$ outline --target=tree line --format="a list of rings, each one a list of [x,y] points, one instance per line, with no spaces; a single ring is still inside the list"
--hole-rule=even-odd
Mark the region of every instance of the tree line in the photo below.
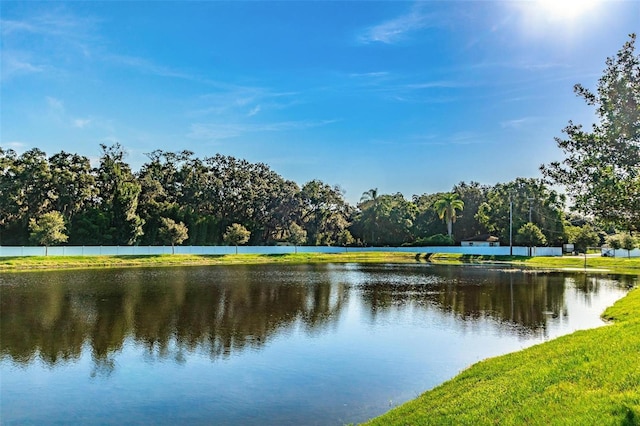
[[[522,178],[492,186],[460,181],[449,193],[421,194],[408,199],[402,194],[380,194],[376,188],[366,191],[355,207],[346,202],[342,189],[314,179],[301,186],[280,176],[268,166],[220,154],[199,159],[190,151],[175,152],[153,151],[137,173],[125,160],[125,151],[120,144],[102,145],[98,166],[92,167],[87,157],[62,151],[49,157],[37,147],[21,154],[0,148],[0,245],[14,245],[67,243],[74,245],[133,245],[185,244],[194,245],[242,244],[265,245],[282,243],[316,245],[444,245],[483,234],[492,234],[504,244],[512,241],[524,245],[557,245],[571,241],[584,248],[604,242],[604,234],[622,233],[609,239],[612,245],[634,246],[638,243],[633,234],[640,229],[640,56],[635,53],[635,33],[615,56],[608,59],[595,93],[578,84],[573,89],[589,105],[595,106],[598,121],[589,131],[571,121],[563,131],[567,137],[555,139],[566,159],[541,166],[542,179]],[[566,195],[553,190],[555,184],[565,187]],[[568,203],[574,212],[566,212]]]
[[[176,152],[153,151],[137,173],[126,162],[123,146],[116,144],[111,146],[101,145],[99,164],[94,168],[87,157],[62,151],[51,156],[36,148],[18,155],[12,150],[0,150],[0,244],[5,245],[49,244],[66,242],[71,245],[153,245],[180,243],[191,245],[217,245],[227,243],[261,245],[285,243],[300,245],[361,245],[448,244],[482,234],[493,234],[507,244],[509,240],[509,212],[511,203],[514,233],[529,222],[534,223],[543,239],[537,243],[556,245],[567,240],[567,219],[564,196],[549,188],[542,180],[519,178],[512,182],[492,186],[462,182],[454,186],[451,192],[415,195],[409,200],[401,194],[381,194],[375,189],[366,192],[355,207],[346,202],[342,189],[315,179],[301,186],[280,176],[268,166],[222,155],[200,159],[188,151]]]

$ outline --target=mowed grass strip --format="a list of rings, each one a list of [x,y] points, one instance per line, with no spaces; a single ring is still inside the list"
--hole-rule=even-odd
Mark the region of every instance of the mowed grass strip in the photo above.
[[[583,256],[534,257],[512,256],[460,255],[462,254],[442,254],[438,253],[431,256],[430,260],[435,263],[451,264],[474,263],[496,263],[535,268],[585,270],[585,260]],[[640,257],[631,258],[621,257],[616,258],[597,256],[589,256],[586,262],[587,265],[586,270],[605,270],[618,273],[623,273],[640,274]]]
[[[399,263],[416,262],[415,254],[411,253],[385,252],[347,252],[343,253],[308,253],[286,254],[253,254],[201,255],[145,255],[131,256],[127,255],[113,256],[40,256],[0,257],[0,271],[43,269],[71,269],[117,267],[149,267],[172,266],[207,265],[260,264],[271,263],[347,263],[352,262],[375,263]]]
[[[612,325],[578,332],[514,353],[485,360],[474,365],[451,380],[425,393],[419,397],[366,424],[373,425],[634,425],[640,424],[640,289],[636,289],[604,312],[603,317],[615,321]]]

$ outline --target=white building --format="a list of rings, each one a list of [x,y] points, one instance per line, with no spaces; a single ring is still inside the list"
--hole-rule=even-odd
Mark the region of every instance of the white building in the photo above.
[[[461,241],[461,246],[466,246],[487,247],[496,247],[500,246],[499,238],[488,234],[483,234],[472,238],[466,239]]]

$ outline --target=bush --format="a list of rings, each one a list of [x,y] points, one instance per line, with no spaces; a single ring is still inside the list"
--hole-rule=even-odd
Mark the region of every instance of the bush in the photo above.
[[[425,238],[420,238],[415,241],[416,242],[411,245],[416,246],[451,246],[455,245],[455,241],[447,235],[441,234],[436,234]]]

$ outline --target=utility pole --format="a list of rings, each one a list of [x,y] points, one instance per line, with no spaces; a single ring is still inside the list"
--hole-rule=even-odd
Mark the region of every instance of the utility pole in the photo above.
[[[533,222],[532,221],[532,206],[531,201],[535,199],[534,198],[528,197],[527,199],[529,203],[529,223]]]
[[[509,230],[510,251],[510,255],[512,256],[513,254],[512,233],[513,224],[512,211],[513,210],[512,206],[513,206],[511,194],[509,194],[509,223],[510,221]]]

